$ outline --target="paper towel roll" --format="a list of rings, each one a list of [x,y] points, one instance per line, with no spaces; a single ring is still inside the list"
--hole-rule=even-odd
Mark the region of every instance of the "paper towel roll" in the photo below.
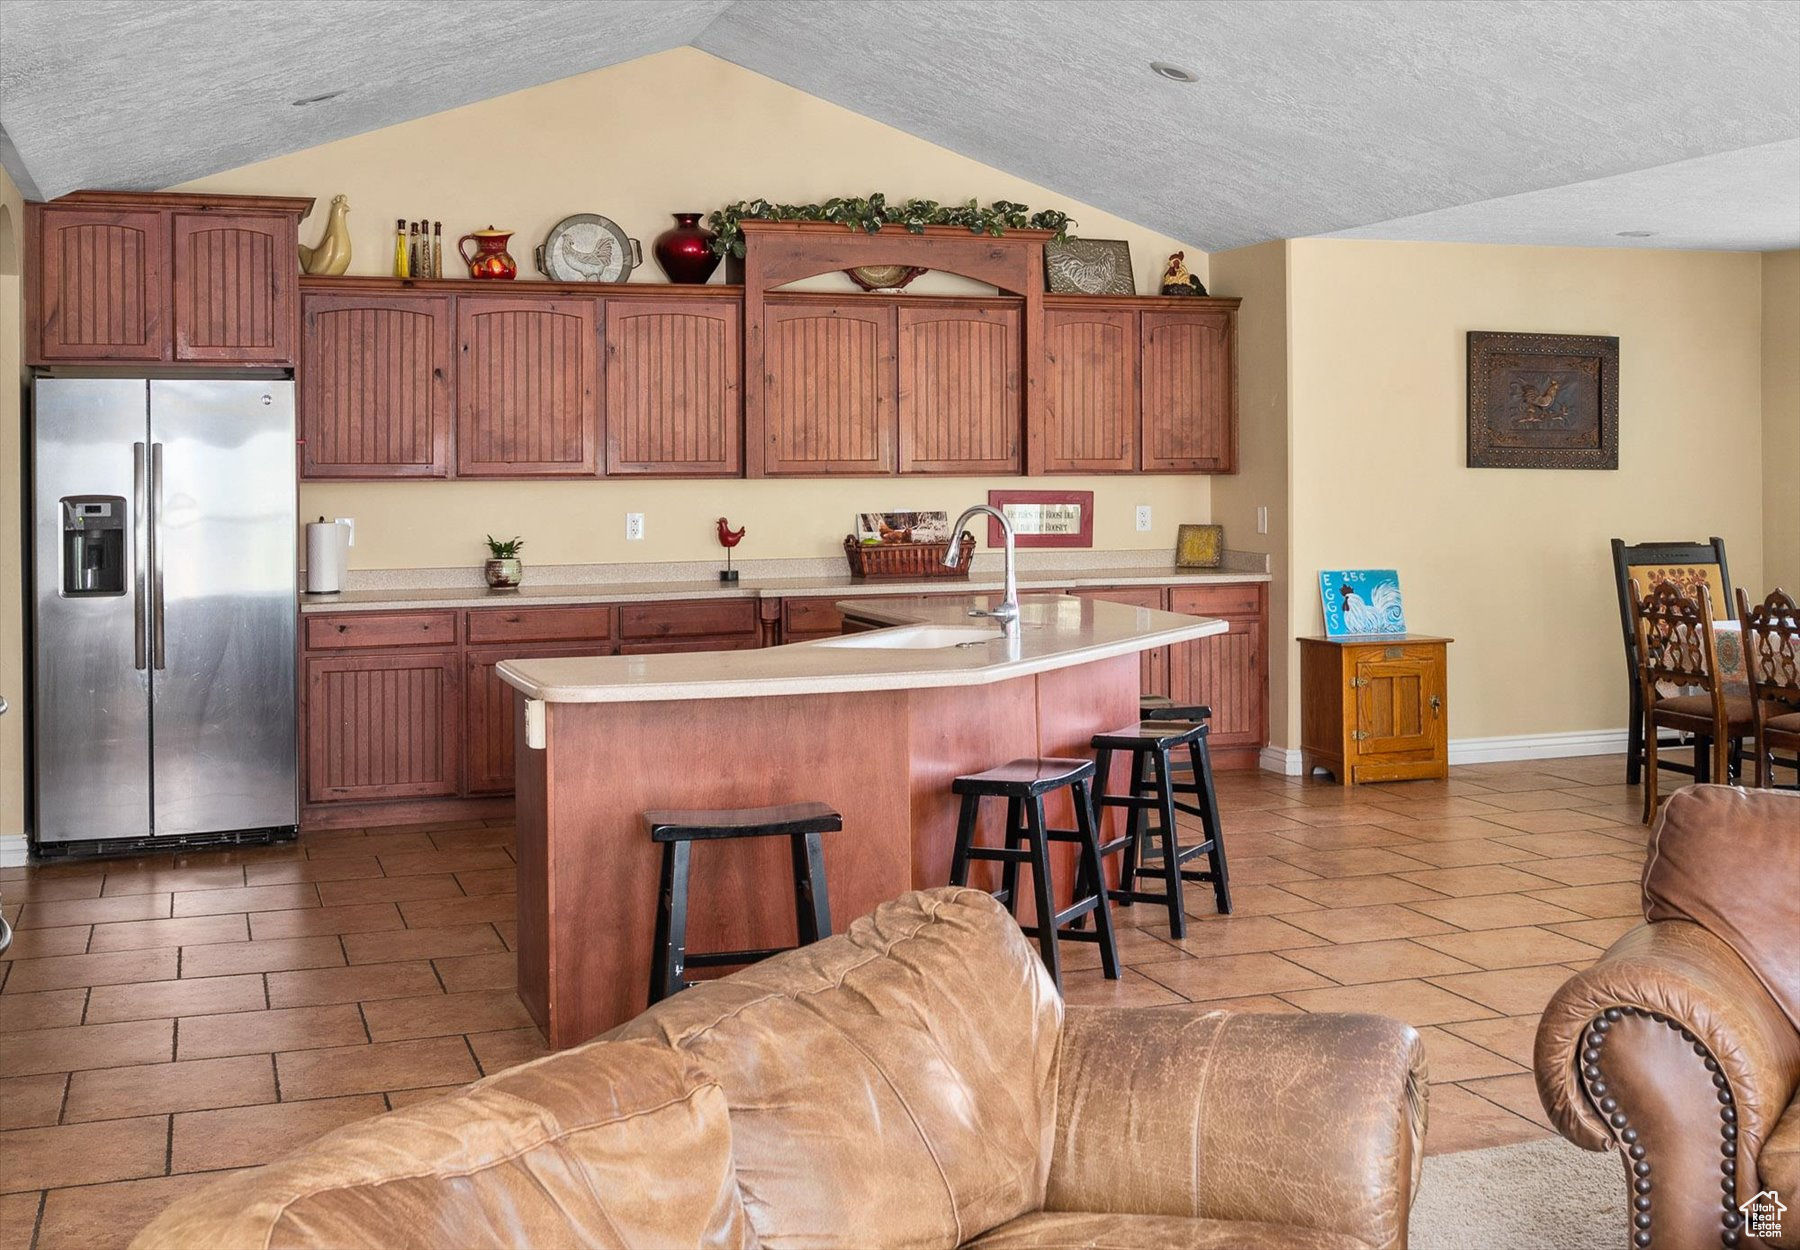
[[[306,524],[306,545],[307,555],[306,588],[309,593],[336,593],[342,590],[346,562],[347,528],[334,522],[316,522]]]

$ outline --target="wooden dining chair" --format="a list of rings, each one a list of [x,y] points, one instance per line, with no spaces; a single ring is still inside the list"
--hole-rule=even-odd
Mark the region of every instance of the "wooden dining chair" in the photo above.
[[[1652,820],[1658,801],[1660,730],[1667,729],[1695,736],[1694,773],[1702,776],[1704,752],[1711,765],[1706,775],[1723,783],[1729,774],[1730,746],[1755,732],[1750,696],[1727,696],[1719,680],[1710,591],[1702,584],[1692,597],[1671,581],[1655,582],[1646,598],[1641,598],[1636,578],[1628,582],[1639,660],[1640,696],[1644,708],[1645,786],[1644,822]],[[1697,689],[1698,693],[1664,696],[1658,691],[1658,683]]]
[[[1645,589],[1661,581],[1671,581],[1691,595],[1695,585],[1706,585],[1720,609],[1729,612],[1732,602],[1732,591],[1723,539],[1715,536],[1704,542],[1656,542],[1629,544],[1620,539],[1610,540],[1628,675],[1628,746],[1626,760],[1626,785],[1638,784],[1645,757],[1644,729],[1645,719],[1637,650],[1637,638],[1628,585],[1633,578]],[[1663,769],[1692,774],[1691,766],[1674,761],[1662,763]],[[1664,739],[1659,745],[1667,749],[1689,745],[1677,738]]]
[[[1800,605],[1779,587],[1773,590],[1760,605],[1752,607],[1743,588],[1735,593],[1752,704],[1757,770],[1756,784],[1765,789],[1773,786],[1774,751],[1780,750],[1790,754],[1779,762],[1800,771]]]

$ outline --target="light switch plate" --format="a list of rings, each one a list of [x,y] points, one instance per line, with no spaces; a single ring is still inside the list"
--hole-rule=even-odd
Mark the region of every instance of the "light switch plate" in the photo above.
[[[640,540],[644,539],[645,521],[645,513],[628,513],[626,519],[626,530],[625,535],[627,540]]]
[[[1136,506],[1135,519],[1135,524],[1137,532],[1148,532],[1152,530],[1152,506],[1147,504],[1141,504]]]
[[[1257,506],[1257,534],[1266,535],[1269,531],[1269,519],[1267,506]]]

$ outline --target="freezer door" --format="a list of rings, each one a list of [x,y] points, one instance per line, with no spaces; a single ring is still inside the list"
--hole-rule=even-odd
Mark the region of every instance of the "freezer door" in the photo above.
[[[150,384],[150,487],[154,559],[150,589],[154,754],[154,826],[159,836],[296,825],[296,496],[293,385],[285,380],[153,380]]]
[[[143,379],[39,378],[33,390],[32,578],[34,602],[34,829],[38,841],[59,842],[148,836],[151,831],[150,700],[147,629],[145,497],[148,385]],[[65,499],[75,497],[115,499],[125,512],[122,594],[83,593],[81,572],[63,567],[81,548],[65,539]]]

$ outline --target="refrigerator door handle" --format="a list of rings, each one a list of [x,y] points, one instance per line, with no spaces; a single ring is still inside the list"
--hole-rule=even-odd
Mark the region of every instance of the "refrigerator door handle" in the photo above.
[[[150,447],[151,505],[150,554],[152,589],[152,642],[155,670],[165,669],[164,607],[165,603],[164,578],[161,555],[164,501],[163,494],[163,443],[155,442]]]
[[[143,670],[147,667],[147,645],[145,600],[147,571],[150,559],[148,529],[146,513],[146,443],[136,441],[133,445],[133,505],[134,511],[133,536],[135,569],[133,622],[134,626],[134,669]]]

